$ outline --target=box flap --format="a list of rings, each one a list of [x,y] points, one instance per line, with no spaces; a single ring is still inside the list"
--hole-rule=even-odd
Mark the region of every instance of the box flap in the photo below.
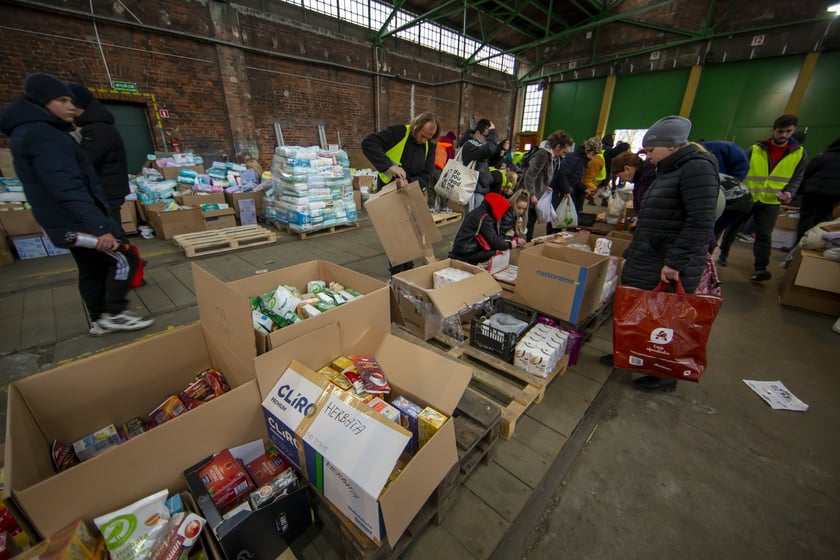
[[[830,260],[825,258],[817,251],[803,250],[801,253],[801,261],[798,272],[795,278],[794,284],[800,286],[833,293],[840,293],[840,262]]]
[[[254,371],[252,359],[256,356],[255,337],[249,299],[193,262],[192,268],[195,294],[201,323],[209,340],[216,346],[215,350],[222,361],[227,362],[240,363],[247,366],[250,372]],[[253,296],[263,292],[256,291]]]
[[[392,547],[396,544],[423,505],[458,460],[454,423],[450,418],[424,447],[415,455],[395,481],[379,499],[380,506],[388,540]]]
[[[447,318],[457,313],[465,308],[502,292],[502,288],[487,271],[480,271],[469,278],[429,291],[429,297],[442,317]]]
[[[434,257],[433,244],[441,241],[442,237],[429,211],[427,200],[418,183],[414,182],[403,189],[398,189],[393,184],[385,187],[365,203],[365,209],[388,258],[391,263],[398,264],[425,257]]]

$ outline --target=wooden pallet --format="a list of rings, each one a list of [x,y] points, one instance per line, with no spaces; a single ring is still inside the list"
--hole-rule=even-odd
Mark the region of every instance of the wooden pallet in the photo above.
[[[466,391],[459,403],[453,415],[460,469],[459,482],[460,484],[472,473],[479,463],[487,464],[491,461],[496,450],[500,433],[501,413],[500,407],[488,399],[471,391]]]
[[[350,231],[353,231],[360,228],[360,224],[356,221],[351,223],[343,224],[310,231],[298,231],[283,224],[275,223],[276,228],[281,231],[293,235],[297,235],[301,240]]]
[[[453,223],[461,221],[462,214],[457,212],[449,212],[443,213],[437,212],[431,214],[435,224],[439,227]]]
[[[378,545],[371,540],[330,503],[313,492],[318,497],[315,508],[316,514],[323,525],[322,530],[326,539],[334,548],[338,555],[346,560],[396,560],[430,524],[439,525],[454,503],[460,484],[460,466],[455,464],[411,522],[404,533],[393,546],[386,542]]]
[[[545,378],[524,371],[482,350],[469,346],[467,334],[463,343],[447,335],[439,334],[429,341],[423,341],[399,327],[393,326],[392,333],[432,350],[463,362],[471,366],[473,370],[473,377],[467,390],[488,398],[501,407],[501,419],[500,438],[509,439],[513,434],[516,422],[532,404],[537,404],[543,399],[547,386],[558,376],[564,374],[568,366],[568,355],[565,355],[552,372]]]
[[[595,331],[612,318],[613,302],[611,299],[587,318],[576,325],[572,325],[563,321],[557,321],[565,327],[576,331],[580,333],[582,337],[582,342],[588,342]]]
[[[254,225],[247,225],[178,235],[174,236],[173,241],[183,251],[187,257],[193,257],[235,250],[242,248],[274,243],[277,238],[275,233],[263,227]]]

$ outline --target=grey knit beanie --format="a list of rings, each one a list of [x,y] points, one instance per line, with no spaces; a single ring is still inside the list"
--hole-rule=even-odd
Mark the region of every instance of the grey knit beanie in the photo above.
[[[644,148],[681,146],[687,142],[692,124],[690,120],[680,116],[673,115],[662,118],[651,126],[648,130],[643,139],[643,144]]]

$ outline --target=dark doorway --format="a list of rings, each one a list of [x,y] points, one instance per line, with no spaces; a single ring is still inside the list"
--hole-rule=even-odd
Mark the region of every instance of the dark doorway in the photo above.
[[[147,159],[147,155],[154,152],[154,145],[152,141],[151,132],[145,104],[123,103],[103,101],[104,106],[115,116],[115,125],[123,139],[126,149],[129,173],[134,174],[138,173]]]

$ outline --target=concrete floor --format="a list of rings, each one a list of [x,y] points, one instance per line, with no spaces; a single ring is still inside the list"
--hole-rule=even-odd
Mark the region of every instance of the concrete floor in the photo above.
[[[676,393],[651,395],[638,393],[629,386],[630,373],[597,368],[597,355],[611,348],[611,327],[606,325],[589,345],[582,366],[550,386],[544,402],[529,409],[514,439],[501,443],[497,460],[477,470],[465,485],[446,528],[436,527],[424,534],[402,557],[529,559],[583,558],[835,558],[840,547],[837,522],[840,517],[840,449],[832,429],[840,419],[840,337],[830,330],[835,318],[781,307],[776,302],[777,281],[783,271],[774,267],[777,278],[760,286],[748,282],[752,259],[748,246],[738,243],[730,256],[730,267],[721,270],[725,302],[711,335],[709,369],[699,385],[681,384]],[[0,385],[87,352],[134,340],[136,332],[93,339],[78,331],[43,342],[34,331],[13,348],[0,352]],[[45,259],[0,268],[0,300],[5,301],[51,287],[74,285],[72,261]],[[773,411],[740,380],[744,379],[781,380],[812,408],[806,413]],[[159,277],[186,264],[167,242],[151,241],[143,249],[152,258],[151,274]],[[197,318],[194,305],[171,305],[156,315],[157,328],[188,323]],[[385,258],[372,247],[362,247],[352,268],[382,277]],[[567,410],[553,409],[554,398],[568,391],[583,394],[572,424]],[[325,241],[280,240],[335,253],[337,261],[347,258]],[[266,261],[259,249],[249,251],[254,268],[276,268],[287,264]],[[541,439],[546,432],[557,438],[558,455],[538,455],[532,450],[551,446]],[[301,558],[333,558],[324,547],[308,546]],[[576,431],[549,431],[561,417]],[[475,515],[489,504],[495,515],[491,519]],[[5,316],[0,331],[10,337],[10,323]],[[514,488],[499,485],[513,477],[519,481]],[[456,230],[452,225],[444,232],[449,240]],[[490,519],[494,527],[475,528]],[[784,255],[774,251],[776,264]],[[499,500],[487,498],[495,490]],[[567,445],[566,438],[583,446]]]

